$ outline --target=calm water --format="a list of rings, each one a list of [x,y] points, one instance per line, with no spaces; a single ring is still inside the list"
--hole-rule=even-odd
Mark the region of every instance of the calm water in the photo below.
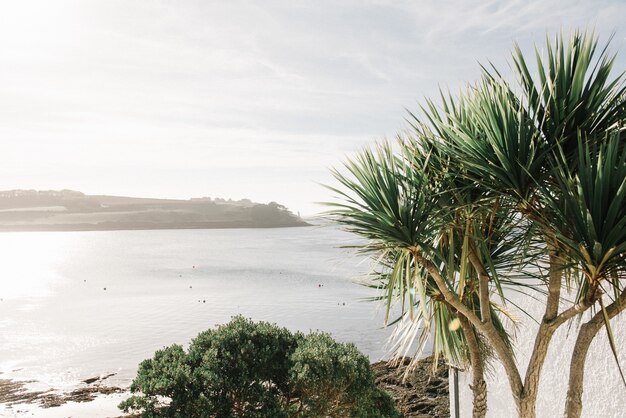
[[[267,320],[294,330],[317,329],[330,332],[339,340],[353,342],[373,360],[383,357],[388,330],[381,329],[382,314],[377,304],[359,300],[378,292],[353,283],[369,269],[368,263],[338,246],[354,242],[350,235],[331,228],[310,227],[275,229],[185,230],[38,233],[0,233],[0,370],[4,377],[36,380],[56,388],[68,387],[87,377],[110,372],[118,373],[110,383],[125,385],[133,378],[138,363],[159,348],[174,343],[187,344],[198,332],[228,320],[233,315],[242,314],[257,320]]]

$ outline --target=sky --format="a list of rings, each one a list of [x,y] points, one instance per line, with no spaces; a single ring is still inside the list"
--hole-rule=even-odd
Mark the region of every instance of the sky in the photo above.
[[[315,203],[333,199],[330,193],[319,184],[334,184],[328,169],[340,166],[353,152],[405,129],[406,110],[416,110],[425,96],[434,96],[440,87],[455,90],[481,76],[479,63],[492,62],[507,74],[510,51],[515,40],[528,52],[534,43],[542,45],[547,35],[579,28],[594,28],[603,42],[613,33],[612,51],[619,52],[615,72],[626,69],[626,32],[623,28],[626,1],[507,0],[503,1],[277,1],[55,0],[7,0],[0,3],[0,189],[71,189],[93,194],[178,198],[202,197],[245,198],[264,203],[276,201],[305,216],[325,210]]]

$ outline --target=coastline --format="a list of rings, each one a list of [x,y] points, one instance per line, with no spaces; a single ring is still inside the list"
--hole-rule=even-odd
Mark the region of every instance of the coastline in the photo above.
[[[116,374],[112,373],[83,380],[75,388],[68,392],[61,392],[53,388],[41,389],[31,386],[35,381],[18,381],[0,378],[0,416],[9,412],[13,417],[32,416],[44,412],[49,417],[85,416],[127,418],[137,416],[123,414],[116,406],[130,395],[129,387],[107,386],[105,380]],[[450,416],[449,405],[448,368],[442,361],[433,374],[433,356],[420,359],[416,368],[405,377],[406,368],[410,361],[407,357],[396,362],[380,361],[371,364],[375,374],[376,385],[388,392],[395,400],[399,411],[407,418],[437,418]]]
[[[187,200],[98,195],[86,195],[82,192],[67,190],[48,191],[26,190],[0,191],[0,232],[89,231],[192,229],[273,228],[307,226],[307,222],[284,206],[275,202],[264,204],[245,199],[236,201],[210,197],[192,198]]]
[[[5,224],[0,226],[0,232],[71,232],[94,231],[121,231],[144,230],[182,230],[205,229],[270,229],[315,226],[304,221],[299,221],[291,223],[285,223],[267,224],[251,222],[231,221],[214,221],[212,222],[174,223],[140,223],[134,222],[130,223],[117,222],[113,223],[81,224],[59,224],[9,225]]]

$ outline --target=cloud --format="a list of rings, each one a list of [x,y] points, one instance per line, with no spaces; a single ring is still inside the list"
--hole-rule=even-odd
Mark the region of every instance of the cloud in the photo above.
[[[455,88],[479,76],[478,61],[504,65],[513,40],[518,40],[525,50],[542,41],[545,33],[594,25],[605,39],[615,29],[615,50],[625,42],[621,19],[626,13],[626,5],[620,1],[574,2],[564,0],[542,1],[331,1],[309,2],[277,1],[88,1],[70,0],[54,1],[0,2],[0,144],[10,167],[0,170],[0,188],[31,187],[70,187],[73,182],[88,191],[145,195],[145,191],[161,196],[217,195],[206,187],[220,189],[220,195],[284,201],[294,208],[312,210],[311,200],[323,200],[313,182],[328,178],[326,167],[340,163],[344,154],[383,136],[390,136],[403,127],[404,108],[414,109],[422,96],[434,94],[439,85]],[[140,181],[128,181],[134,166],[141,169]],[[625,68],[626,58],[622,53],[615,67]],[[265,181],[273,186],[262,189],[253,185]],[[219,170],[231,176],[216,176]]]

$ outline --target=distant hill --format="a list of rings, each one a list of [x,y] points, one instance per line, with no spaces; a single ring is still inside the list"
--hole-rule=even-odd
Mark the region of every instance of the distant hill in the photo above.
[[[13,190],[0,192],[0,231],[70,231],[103,230],[238,228],[266,228],[304,226],[309,225],[285,207],[275,202],[264,204],[255,203],[247,199],[236,201],[222,199],[198,198],[186,200],[160,199],[97,195],[86,195],[78,191],[66,190],[54,191]]]

